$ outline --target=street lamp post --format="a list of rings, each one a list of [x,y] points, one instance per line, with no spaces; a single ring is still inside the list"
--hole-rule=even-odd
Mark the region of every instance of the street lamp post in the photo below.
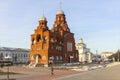
[[[9,65],[7,68],[7,80],[9,80]]]
[[[9,80],[9,65],[11,62],[11,58],[12,57],[8,56],[6,58],[5,56],[5,60],[8,62],[7,69],[7,80]]]
[[[120,59],[119,54],[119,49],[118,52],[118,63],[119,61],[119,57]]]
[[[7,66],[7,73],[6,71],[7,75],[7,80],[11,80],[9,78],[9,65],[12,65],[12,62],[8,60],[4,60],[0,61],[1,66],[0,64],[0,68],[1,67]]]

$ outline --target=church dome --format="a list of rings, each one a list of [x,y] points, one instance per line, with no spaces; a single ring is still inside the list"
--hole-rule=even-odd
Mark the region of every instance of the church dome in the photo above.
[[[65,13],[61,10],[60,10],[56,13],[59,14],[63,14]]]
[[[46,17],[44,15],[39,19],[41,20],[45,20],[46,22]]]
[[[83,38],[80,38],[79,42],[82,43],[83,43]]]

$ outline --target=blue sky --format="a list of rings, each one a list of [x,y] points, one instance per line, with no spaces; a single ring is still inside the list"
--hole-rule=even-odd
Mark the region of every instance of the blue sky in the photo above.
[[[43,14],[43,12],[46,17],[48,22],[48,26],[50,30],[51,29],[53,25],[55,18],[55,16],[60,7],[59,3],[62,2],[62,9],[64,12],[66,16],[67,22],[69,26],[69,27],[74,34],[75,40],[77,44],[79,40],[82,37],[84,41],[84,43],[86,43],[88,48],[90,48],[93,53],[94,53],[97,49],[98,53],[106,51],[117,51],[120,47],[120,0],[0,0],[0,46],[10,47],[29,48],[30,48],[30,35],[34,33],[34,29],[36,29],[38,25],[38,22],[40,18]]]

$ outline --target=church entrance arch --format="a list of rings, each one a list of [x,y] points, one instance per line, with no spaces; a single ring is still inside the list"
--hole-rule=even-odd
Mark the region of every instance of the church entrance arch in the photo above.
[[[40,54],[36,54],[34,55],[35,63],[38,63],[39,59],[41,59],[41,55]]]

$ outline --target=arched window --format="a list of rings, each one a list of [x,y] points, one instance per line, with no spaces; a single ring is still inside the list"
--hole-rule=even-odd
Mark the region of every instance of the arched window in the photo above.
[[[8,53],[7,52],[5,56],[8,57]]]
[[[59,56],[56,56],[56,60],[58,61],[59,60]]]
[[[60,56],[60,60],[62,60],[62,56]]]
[[[67,51],[72,51],[72,42],[67,42]]]
[[[35,39],[33,37],[32,42],[32,46],[34,43]]]
[[[1,53],[0,56],[0,60],[4,59],[3,58],[3,53]]]
[[[38,43],[41,39],[41,36],[39,35],[38,34],[36,39]]]
[[[47,38],[45,35],[43,38],[46,43]]]
[[[54,40],[54,39],[52,35],[50,40],[53,44]]]

